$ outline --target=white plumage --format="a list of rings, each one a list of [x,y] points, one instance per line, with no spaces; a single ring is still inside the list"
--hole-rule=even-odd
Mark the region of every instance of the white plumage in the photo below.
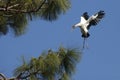
[[[77,27],[79,27],[81,29],[82,37],[84,38],[88,38],[90,36],[89,31],[90,27],[93,26],[97,25],[98,22],[103,18],[105,14],[104,11],[100,10],[100,11],[90,17],[89,16],[87,12],[83,13],[83,16],[82,14],[80,22],[72,26],[73,29]]]

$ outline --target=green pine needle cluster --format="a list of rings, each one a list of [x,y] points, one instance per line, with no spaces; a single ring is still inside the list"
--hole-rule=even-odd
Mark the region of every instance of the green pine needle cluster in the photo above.
[[[19,67],[15,69],[15,74],[17,77],[17,79],[22,79],[37,80],[45,80],[43,79],[48,80],[68,80],[72,77],[71,76],[75,71],[76,63],[78,63],[81,57],[81,52],[77,49],[67,49],[63,47],[61,47],[57,50],[59,51],[54,51],[50,50],[44,55],[42,55],[37,58],[30,58],[32,59],[28,62],[26,62],[23,58],[23,62],[22,66],[19,66]]]
[[[17,36],[18,36],[24,33],[25,33],[26,27],[29,20],[33,20],[33,18],[40,18],[48,21],[52,21],[58,19],[58,17],[60,14],[64,14],[70,7],[70,0],[0,0],[0,33],[1,35],[5,35],[10,31],[8,30],[12,30],[16,37]]]

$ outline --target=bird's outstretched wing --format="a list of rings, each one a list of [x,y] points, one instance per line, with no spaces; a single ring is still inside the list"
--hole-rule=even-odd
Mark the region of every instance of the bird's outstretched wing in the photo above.
[[[93,15],[88,19],[89,24],[87,28],[88,29],[93,25],[94,26],[98,24],[100,20],[104,17],[105,14],[104,11],[100,10],[100,11]]]

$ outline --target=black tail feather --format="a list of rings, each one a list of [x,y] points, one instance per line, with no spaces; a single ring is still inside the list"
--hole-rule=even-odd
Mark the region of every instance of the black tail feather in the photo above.
[[[82,34],[82,35],[83,38],[87,38],[91,35],[88,33],[86,34]]]

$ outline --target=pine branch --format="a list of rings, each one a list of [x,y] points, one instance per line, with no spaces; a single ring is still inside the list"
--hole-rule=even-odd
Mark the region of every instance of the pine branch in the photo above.
[[[14,13],[12,12],[19,13],[27,13],[38,12],[46,2],[46,0],[44,0],[37,8],[33,9],[32,9],[28,11],[25,9],[24,10],[22,9],[23,10],[17,9],[12,9],[15,7],[19,6],[21,4],[16,4],[9,6],[8,5],[10,4],[7,4],[6,8],[5,6],[1,6],[0,9],[0,11],[6,11],[10,12]],[[24,6],[25,6],[25,5],[24,4]]]
[[[11,9],[11,8],[19,6],[21,4],[14,4],[16,5],[9,6],[8,5],[7,10]]]
[[[40,71],[35,71],[37,72],[29,73],[29,74],[25,76],[21,76],[25,74],[26,73],[21,73],[15,78],[19,80],[20,79],[26,79],[30,77],[31,75],[35,75]]]
[[[7,80],[5,76],[3,75],[5,74],[0,73],[0,77],[4,78],[3,79],[3,80]]]

